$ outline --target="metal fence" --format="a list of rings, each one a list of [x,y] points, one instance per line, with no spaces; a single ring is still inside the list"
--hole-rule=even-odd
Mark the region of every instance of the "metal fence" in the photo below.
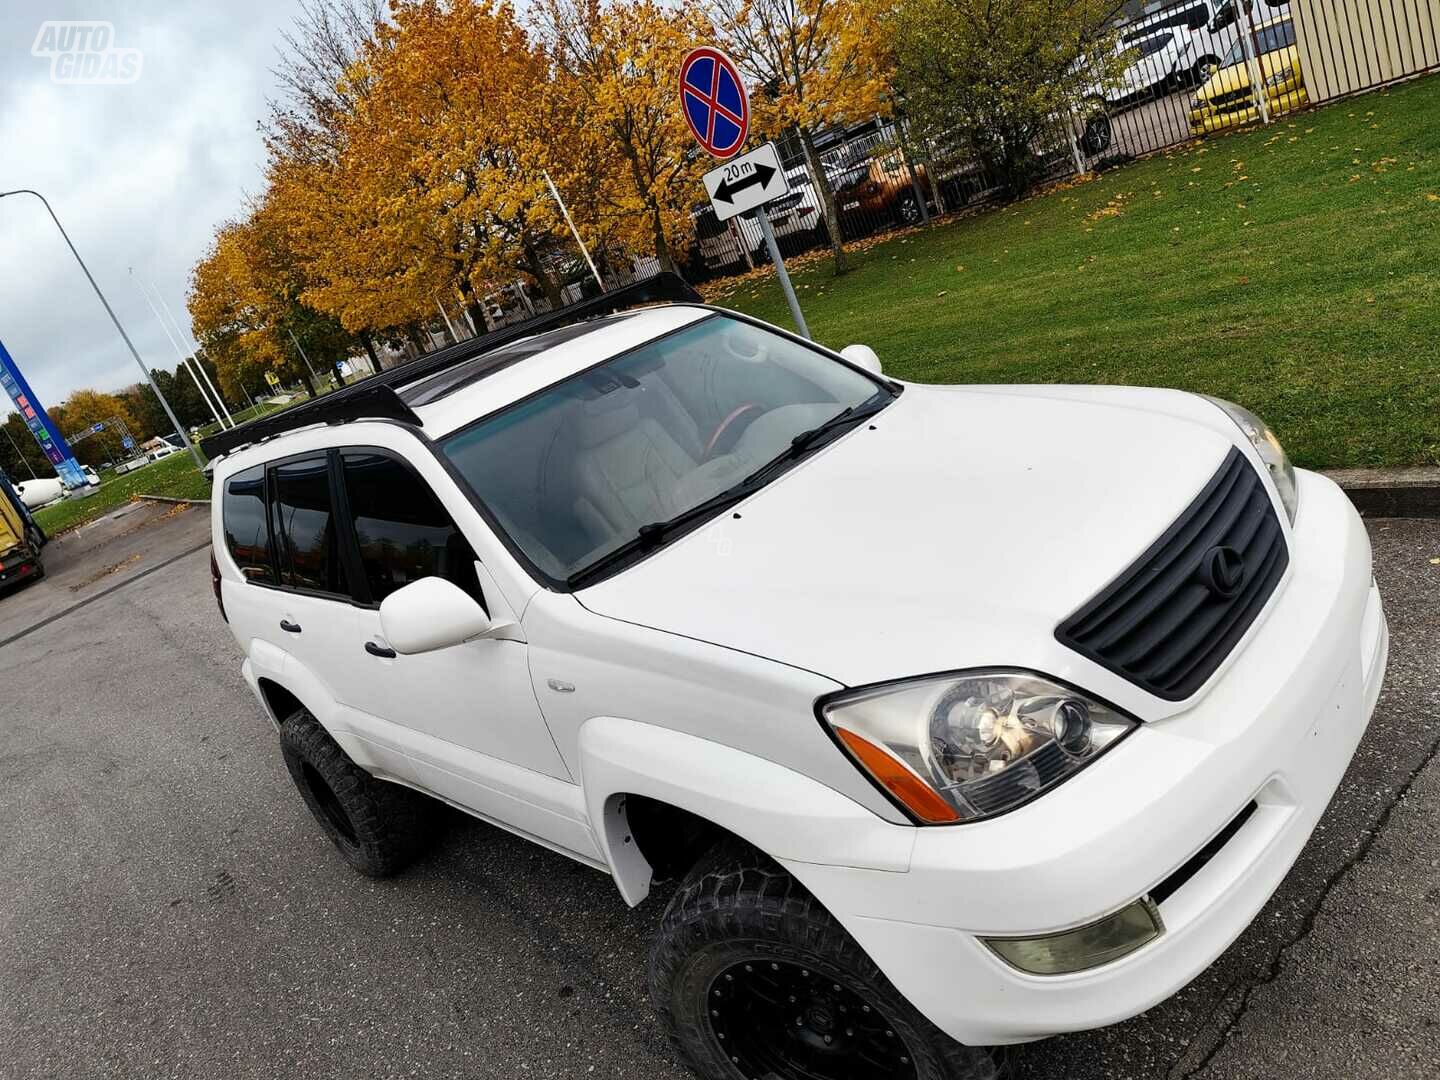
[[[1305,106],[1373,88],[1440,67],[1440,0],[1157,0],[1119,26],[1117,47],[1129,61],[1118,80],[1108,85],[1098,78],[1079,114],[1055,118],[1032,144],[1038,180],[1055,179],[1126,160],[1218,131],[1271,120]],[[962,151],[926,144],[909,133],[900,119],[877,121],[822,138],[820,159],[836,199],[842,237],[849,242],[997,198],[1003,192],[998,178]],[[770,261],[758,223],[747,216],[720,223],[708,206],[695,212],[696,241],[684,272],[695,282],[741,272]],[[793,194],[768,208],[784,256],[827,246],[829,238],[817,191],[796,139],[785,138],[779,147]]]

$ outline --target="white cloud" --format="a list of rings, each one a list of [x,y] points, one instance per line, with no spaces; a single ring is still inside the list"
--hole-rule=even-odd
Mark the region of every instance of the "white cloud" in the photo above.
[[[262,182],[263,143],[256,127],[273,87],[275,49],[294,15],[293,3],[253,0],[243,4],[139,3],[8,5],[0,13],[0,190],[34,188],[47,196],[148,365],[174,368],[177,357],[127,269],[154,281],[188,330],[184,301],[190,270],[206,248],[217,224],[241,212],[244,194],[257,192]],[[26,195],[0,199],[0,336],[43,402],[53,406],[79,387],[118,388],[139,380],[140,373],[39,203]],[[129,86],[56,85],[50,81],[49,61],[29,54],[42,19],[105,19],[115,24],[115,45],[144,50],[143,75]]]

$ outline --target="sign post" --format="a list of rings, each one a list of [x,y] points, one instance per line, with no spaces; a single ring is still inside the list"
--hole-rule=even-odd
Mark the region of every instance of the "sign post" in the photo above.
[[[776,146],[769,142],[739,157],[735,157],[748,135],[749,111],[747,92],[735,63],[720,50],[707,46],[691,50],[682,61],[680,69],[680,92],[683,115],[702,150],[725,163],[702,177],[718,221],[724,221],[746,212],[753,212],[760,225],[779,282],[799,332],[808,339],[810,335],[764,205],[791,192]]]
[[[754,211],[792,316],[802,336],[809,338],[810,334],[789,276],[771,223],[765,210],[765,204],[791,192],[775,143],[766,143],[746,154],[735,158],[704,175],[702,179],[718,220],[723,221],[749,211]]]

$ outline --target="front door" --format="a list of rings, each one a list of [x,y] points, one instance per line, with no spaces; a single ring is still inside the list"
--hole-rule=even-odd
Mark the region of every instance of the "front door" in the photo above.
[[[379,605],[391,592],[423,577],[440,576],[461,587],[485,607],[489,602],[478,584],[475,553],[426,481],[397,456],[377,448],[348,448],[336,455],[346,515],[354,530],[360,603],[354,610],[355,638],[345,646],[357,677],[341,691],[348,706],[375,715],[418,761],[434,791],[472,806],[477,802],[471,781],[518,792],[532,786],[520,769],[567,781],[571,779],[535,700],[524,641],[480,639],[422,654],[389,656],[379,619]]]

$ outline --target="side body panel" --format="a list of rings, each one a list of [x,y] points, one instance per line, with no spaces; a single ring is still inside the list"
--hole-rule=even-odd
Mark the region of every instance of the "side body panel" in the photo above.
[[[212,510],[212,532],[230,626],[247,657],[247,676],[259,693],[265,680],[284,688],[305,704],[356,762],[379,776],[418,787],[483,818],[594,865],[604,865],[585,818],[578,787],[573,784],[536,703],[521,633],[504,640],[482,639],[432,653],[388,659],[366,653],[365,642],[383,643],[376,609],[245,583],[224,542],[222,497],[217,495]],[[361,423],[297,433],[268,455],[259,448],[240,452],[217,468],[216,491],[222,494],[227,477],[274,457],[330,447],[379,446],[402,456],[434,492],[477,554],[492,615],[522,611],[534,588],[443,469],[412,434],[393,424]],[[280,629],[281,618],[302,627],[298,635]]]

